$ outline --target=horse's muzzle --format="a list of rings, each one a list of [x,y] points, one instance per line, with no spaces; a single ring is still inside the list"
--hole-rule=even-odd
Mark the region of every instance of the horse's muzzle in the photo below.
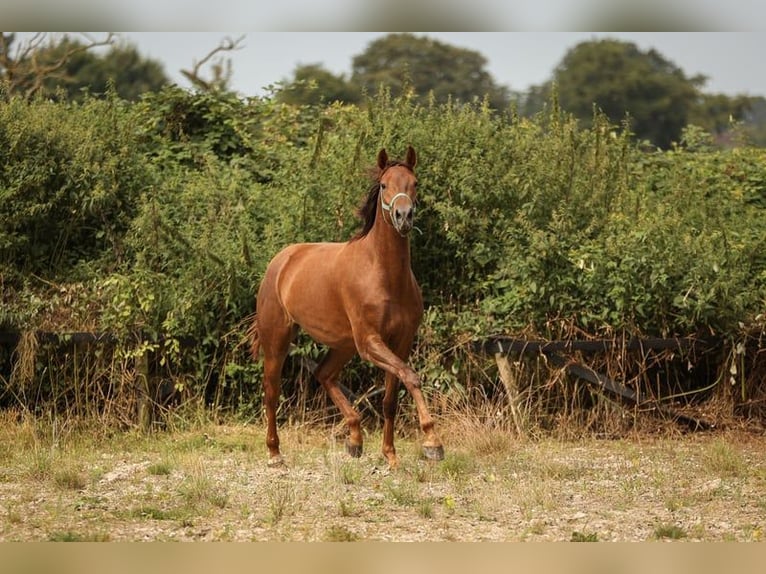
[[[393,226],[400,235],[405,236],[412,230],[414,223],[414,209],[412,204],[407,204],[400,207],[395,206],[392,211],[392,222]]]

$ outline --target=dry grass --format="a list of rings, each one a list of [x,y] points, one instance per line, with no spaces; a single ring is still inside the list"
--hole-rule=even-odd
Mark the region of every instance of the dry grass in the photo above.
[[[284,425],[281,436],[289,470],[267,469],[262,427],[206,424],[184,430],[144,435],[129,433],[94,433],[82,425],[56,425],[6,413],[0,425],[0,444],[15,446],[0,450],[0,540],[306,540],[329,541],[400,540],[546,540],[577,541],[642,540],[760,540],[764,533],[766,466],[762,456],[766,437],[734,434],[646,437],[614,440],[517,437],[508,427],[481,425],[486,413],[455,414],[439,420],[447,455],[438,464],[422,459],[416,438],[398,437],[401,468],[390,472],[379,453],[380,437],[375,431],[368,436],[362,459],[348,459],[335,428]]]

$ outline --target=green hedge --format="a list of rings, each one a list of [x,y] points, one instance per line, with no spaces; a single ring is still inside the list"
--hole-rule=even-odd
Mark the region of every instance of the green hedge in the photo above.
[[[204,342],[196,364],[199,377],[208,380],[211,369],[244,385],[252,373],[242,346],[246,316],[253,311],[255,289],[268,261],[284,245],[299,241],[346,240],[358,226],[354,212],[368,185],[366,171],[381,146],[397,157],[411,143],[419,153],[420,204],[412,244],[414,266],[429,308],[420,346],[446,350],[463,337],[503,332],[555,338],[574,335],[717,335],[736,342],[766,307],[766,151],[756,148],[712,149],[697,128],[687,128],[684,141],[668,152],[648,148],[630,138],[628,126],[613,126],[598,114],[587,131],[553,102],[548,110],[533,118],[491,111],[483,101],[467,105],[421,105],[380,92],[363,107],[294,108],[269,99],[241,100],[229,94],[194,94],[171,88],[132,104],[110,99],[74,104],[8,99],[0,102],[0,253],[4,292],[0,323],[23,329],[43,326],[74,330],[84,327],[148,336],[154,341],[191,337]],[[460,382],[440,365],[422,364],[433,380]],[[182,354],[176,345],[163,352]]]

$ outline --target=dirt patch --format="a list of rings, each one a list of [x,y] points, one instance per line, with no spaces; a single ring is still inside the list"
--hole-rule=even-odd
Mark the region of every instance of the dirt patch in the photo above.
[[[493,447],[480,453],[445,436],[448,456],[438,464],[421,459],[416,442],[398,440],[402,468],[391,472],[378,454],[379,436],[369,437],[362,459],[349,459],[331,432],[293,428],[280,432],[289,469],[268,469],[261,428],[222,425],[197,432],[91,441],[79,436],[53,448],[35,440],[18,440],[19,450],[4,449],[0,477],[0,540],[292,540],[492,541],[559,540],[632,541],[658,539],[713,540],[761,540],[766,522],[766,468],[763,457],[766,438],[748,435],[708,435],[677,438],[563,442],[554,440],[516,441],[506,436],[485,443]]]

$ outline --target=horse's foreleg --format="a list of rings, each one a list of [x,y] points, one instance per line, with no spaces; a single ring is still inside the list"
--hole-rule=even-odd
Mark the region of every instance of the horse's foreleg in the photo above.
[[[378,335],[372,335],[364,339],[359,346],[359,353],[362,358],[371,362],[380,368],[401,380],[413,398],[418,414],[420,425],[425,437],[423,443],[423,450],[427,458],[438,460],[443,459],[443,446],[434,429],[434,422],[429,412],[420,387],[420,380],[414,370],[390,349]]]

